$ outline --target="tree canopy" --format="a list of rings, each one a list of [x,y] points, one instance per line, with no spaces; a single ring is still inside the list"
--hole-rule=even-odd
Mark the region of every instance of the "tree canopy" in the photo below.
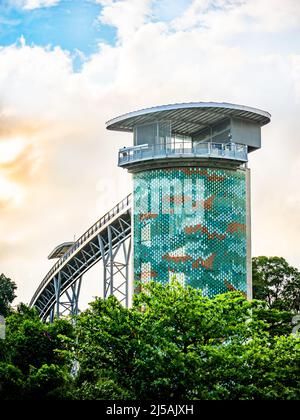
[[[151,283],[143,287],[143,291],[135,296],[133,308],[125,310],[113,296],[106,300],[98,299],[93,302],[90,308],[79,316],[76,326],[77,340],[71,340],[70,348],[75,349],[70,355],[78,361],[80,368],[76,383],[77,394],[79,398],[106,398],[103,389],[109,388],[121,398],[151,399],[164,398],[189,399],[294,399],[300,398],[300,356],[299,339],[287,333],[278,337],[270,334],[270,326],[262,314],[266,305],[257,301],[249,302],[237,292],[230,292],[211,299],[202,296],[201,291],[189,287],[185,288],[176,283],[164,285],[157,283]]]
[[[253,269],[253,286],[254,298],[266,301],[269,308],[275,308],[296,313],[300,313],[300,273],[298,269],[289,265],[285,259],[281,257],[271,257],[261,256],[252,259]]]
[[[6,336],[4,340],[0,339],[0,399],[27,399],[31,400],[52,399],[139,399],[143,400],[172,399],[246,400],[277,399],[296,400],[300,398],[300,336],[292,333],[291,318],[293,314],[290,310],[280,310],[283,306],[275,304],[277,298],[269,301],[254,300],[250,303],[240,292],[230,292],[210,298],[203,296],[201,290],[182,286],[175,281],[164,285],[156,282],[141,285],[131,308],[124,308],[115,297],[94,300],[87,309],[74,319],[55,319],[52,324],[43,323],[35,310],[21,304],[6,317]]]
[[[73,328],[71,323],[67,320],[57,320],[52,324],[48,324],[41,322],[35,309],[31,309],[22,303],[6,320],[6,336],[5,340],[0,340],[0,399],[37,399],[66,398],[68,393],[67,385],[69,386],[71,380],[70,373],[70,366],[58,351],[64,349],[59,336],[73,337]]]
[[[5,317],[11,312],[11,308],[10,306],[16,296],[15,291],[17,287],[15,283],[9,278],[4,275],[5,274],[0,274],[0,315],[4,316]]]

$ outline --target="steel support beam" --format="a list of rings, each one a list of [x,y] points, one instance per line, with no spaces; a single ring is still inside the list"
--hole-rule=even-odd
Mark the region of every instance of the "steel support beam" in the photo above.
[[[127,308],[129,303],[128,300],[129,268],[129,263],[131,252],[131,238],[120,241],[115,246],[114,239],[121,237],[127,234],[125,233],[121,225],[120,230],[114,228],[108,227],[108,239],[106,248],[103,238],[99,235],[98,239],[102,257],[101,261],[103,276],[103,297],[106,298],[111,295],[115,295]]]
[[[64,315],[65,316],[69,316],[73,317],[79,314],[79,299],[81,288],[82,281],[82,277],[78,278],[61,296],[60,291],[60,286],[61,284],[59,276],[57,280],[56,278],[54,283],[55,287],[55,303],[52,307],[49,314],[49,322],[52,323],[55,317],[59,318]]]

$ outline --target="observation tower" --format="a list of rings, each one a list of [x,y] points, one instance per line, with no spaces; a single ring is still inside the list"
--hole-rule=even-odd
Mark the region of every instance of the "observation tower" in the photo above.
[[[107,130],[133,132],[133,146],[120,149],[118,159],[119,167],[126,169],[132,174],[133,187],[131,228],[133,245],[133,280],[145,282],[153,280],[165,283],[175,277],[181,284],[203,289],[204,295],[211,296],[231,290],[240,290],[250,299],[252,294],[251,259],[250,170],[247,166],[248,154],[261,147],[261,127],[270,122],[270,114],[259,109],[226,103],[200,102],[159,106],[125,114],[106,122]]]
[[[225,103],[204,103],[200,102],[160,106],[129,113],[106,122],[108,130],[133,132],[133,146],[120,149],[118,165],[132,173],[132,192],[106,213],[74,242],[65,242],[54,248],[48,258],[57,260],[37,287],[29,305],[37,309],[41,319],[53,321],[55,317],[78,314],[80,296],[86,273],[96,264],[100,264],[102,286],[99,293],[104,299],[113,294],[125,306],[130,306],[134,280],[145,282],[153,280],[165,283],[174,277],[183,284],[202,289],[205,295],[210,296],[230,290],[240,290],[250,299],[252,294],[251,257],[250,171],[247,166],[248,154],[261,147],[261,127],[270,122],[270,113],[253,108]]]

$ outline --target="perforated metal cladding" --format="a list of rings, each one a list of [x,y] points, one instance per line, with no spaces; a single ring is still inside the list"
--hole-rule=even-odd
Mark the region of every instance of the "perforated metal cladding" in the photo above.
[[[183,284],[202,289],[205,295],[211,296],[231,290],[239,290],[245,293],[247,289],[246,266],[246,182],[244,170],[215,169],[195,167],[187,168],[152,170],[141,172],[133,175],[134,181],[134,270],[135,280],[148,281],[152,279],[164,283],[176,276],[177,280]]]

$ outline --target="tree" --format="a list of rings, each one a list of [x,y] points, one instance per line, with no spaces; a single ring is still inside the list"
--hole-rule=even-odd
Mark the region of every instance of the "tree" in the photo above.
[[[267,330],[271,337],[287,336],[291,333],[292,325],[293,313],[289,311],[281,311],[277,309],[272,308],[268,308],[266,303],[259,301],[259,305],[256,309],[255,313],[258,319],[262,320],[265,323]]]
[[[25,374],[29,373],[31,367],[40,368],[43,364],[52,365],[64,365],[65,361],[57,350],[63,350],[64,347],[60,338],[61,335],[69,337],[73,337],[73,329],[72,325],[68,320],[62,319],[56,320],[51,324],[43,323],[39,318],[35,310],[29,308],[22,304],[17,311],[7,318],[6,323],[6,337],[5,344],[6,360],[16,366]]]
[[[12,303],[16,296],[14,292],[15,292],[16,288],[17,288],[15,283],[10,279],[3,274],[1,274],[0,277],[0,315],[5,316],[3,317],[9,316],[7,315],[11,313],[11,309],[10,304]]]
[[[21,304],[6,319],[6,335],[5,340],[0,340],[0,399],[66,399],[71,398],[73,382],[71,375],[71,365],[64,355],[65,346],[61,337],[74,338],[73,325],[66,319],[56,320],[51,324],[44,323],[40,320],[36,310]]]
[[[18,397],[22,396],[24,387],[24,378],[22,372],[17,368],[11,364],[7,363],[0,362],[0,400],[11,400],[18,399]]]
[[[265,308],[265,304],[257,301],[249,302],[238,292],[232,292],[217,296],[212,299],[202,296],[201,291],[189,287],[185,288],[174,282],[166,285],[151,283],[142,286],[142,291],[134,297],[134,306],[130,309],[125,309],[113,296],[106,300],[98,299],[91,304],[90,308],[78,317],[76,328],[77,340],[69,340],[70,358],[79,362],[80,370],[75,382],[80,398],[97,399],[105,399],[107,390],[111,388],[114,398],[158,399],[166,398],[187,399],[296,399],[300,397],[300,354],[300,339],[289,334],[279,337],[271,333],[267,318],[262,312]]]
[[[276,308],[280,310],[289,311],[296,313],[300,311],[300,272],[295,268],[289,265],[285,259],[280,257],[269,257],[261,256],[259,257],[253,258],[253,290],[254,298],[266,301],[269,308]]]
[[[130,399],[131,396],[129,392],[119,386],[112,379],[106,378],[100,378],[97,382],[93,383],[86,381],[81,384],[81,385],[76,387],[73,392],[73,399],[86,400],[117,400]]]
[[[173,282],[165,285],[155,282],[141,285],[139,294],[135,295],[132,308],[124,308],[116,298],[96,299],[87,310],[78,316],[74,327],[68,319],[55,320],[53,324],[42,323],[36,311],[22,304],[7,317],[6,340],[0,340],[0,400],[7,399],[49,400],[54,399],[188,399],[250,399],[300,399],[300,338],[290,333],[292,328],[288,321],[289,312],[283,312],[276,308],[268,309],[266,302],[255,300],[249,302],[238,292],[229,292],[210,299],[202,295],[202,291]]]
[[[25,383],[24,392],[24,399],[40,400],[65,399],[71,398],[70,388],[72,383],[72,379],[67,369],[57,365],[52,364],[50,365],[44,364],[38,369],[32,367]]]
[[[66,367],[43,364],[39,369],[31,367],[28,375],[23,374],[20,369],[9,363],[0,363],[0,400],[29,400],[70,399],[73,393],[72,384],[73,381]]]

